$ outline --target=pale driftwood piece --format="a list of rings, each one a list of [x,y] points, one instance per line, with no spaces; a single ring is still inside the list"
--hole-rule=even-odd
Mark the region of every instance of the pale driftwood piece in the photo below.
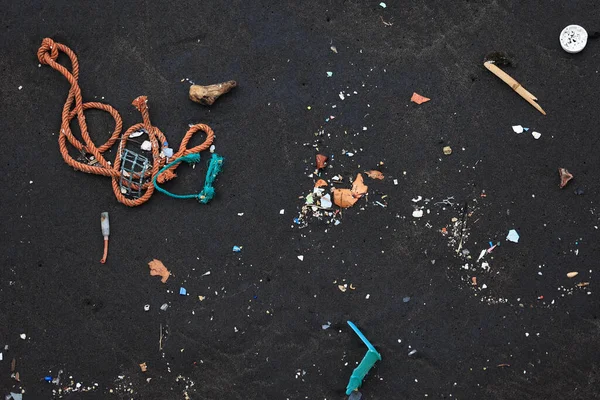
[[[544,115],[546,115],[546,113],[542,108],[536,101],[537,99],[534,95],[529,92],[518,82],[506,73],[492,62],[488,61],[483,64],[487,69],[502,80],[529,103]]]
[[[212,105],[216,101],[218,97],[228,92],[232,89],[237,86],[236,81],[229,81],[220,83],[206,86],[196,85],[191,85],[189,92],[189,96],[192,101],[205,105]]]

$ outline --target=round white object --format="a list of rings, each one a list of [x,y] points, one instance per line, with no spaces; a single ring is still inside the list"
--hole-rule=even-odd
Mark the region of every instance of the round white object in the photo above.
[[[578,25],[569,25],[563,29],[559,38],[562,49],[569,53],[577,53],[583,50],[587,43],[588,35],[587,31],[582,27]]]

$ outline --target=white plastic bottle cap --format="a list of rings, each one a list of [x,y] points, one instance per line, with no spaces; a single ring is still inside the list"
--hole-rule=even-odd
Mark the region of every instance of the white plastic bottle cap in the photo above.
[[[583,50],[587,43],[588,35],[587,31],[582,27],[578,25],[569,25],[563,29],[559,38],[562,49],[569,53],[577,53]]]

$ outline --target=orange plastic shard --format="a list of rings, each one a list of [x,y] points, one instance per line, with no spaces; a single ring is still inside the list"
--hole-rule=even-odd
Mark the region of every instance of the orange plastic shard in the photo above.
[[[333,190],[333,197],[334,203],[338,206],[342,208],[348,208],[353,206],[359,199],[354,197],[352,191],[349,189],[337,189],[337,188]]]
[[[326,161],[327,163],[328,157],[326,156],[321,154],[317,154],[316,157],[316,165],[317,169],[323,169],[325,166]]]
[[[368,177],[372,179],[384,180],[384,176],[382,172],[375,170],[371,170],[365,172]]]
[[[359,173],[354,181],[351,189],[337,189],[337,188],[333,190],[333,197],[334,203],[338,206],[342,208],[348,208],[353,206],[368,190],[368,186],[364,185],[364,182],[361,174]]]
[[[359,198],[366,194],[368,190],[368,186],[364,185],[364,181],[361,174],[359,173],[353,183],[352,188],[352,192],[353,196]]]
[[[430,101],[430,98],[425,97],[415,92],[414,92],[411,98],[411,102],[413,102],[417,104],[421,104]]]
[[[324,187],[328,185],[326,181],[322,179],[320,179],[315,183],[315,187],[320,188],[320,187]]]
[[[150,275],[153,276],[160,276],[162,277],[161,281],[162,283],[166,283],[170,275],[170,273],[161,261],[156,259],[153,259],[152,261],[148,263],[150,270]]]

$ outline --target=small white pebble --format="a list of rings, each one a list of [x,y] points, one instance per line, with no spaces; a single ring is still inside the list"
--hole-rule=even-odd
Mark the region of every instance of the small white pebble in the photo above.
[[[25,335],[27,334],[23,333],[21,335],[20,333],[20,338],[24,340],[28,337]]]
[[[281,209],[279,213],[281,214],[279,215],[284,215],[285,211],[284,209]]]

